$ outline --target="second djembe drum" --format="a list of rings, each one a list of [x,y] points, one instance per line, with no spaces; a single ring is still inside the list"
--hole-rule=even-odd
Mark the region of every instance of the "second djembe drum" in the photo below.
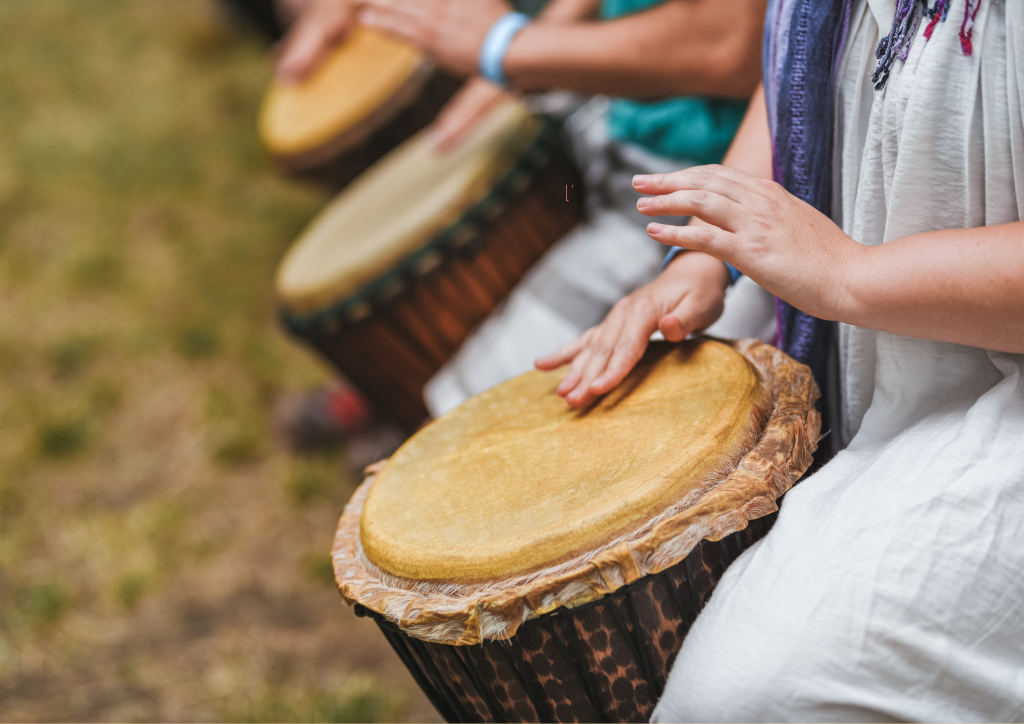
[[[563,373],[532,372],[486,391],[421,430],[370,475],[358,490],[340,520],[333,552],[336,581],[345,600],[373,618],[438,710],[450,721],[647,721],[685,636],[729,563],[767,532],[777,500],[809,466],[821,423],[813,405],[819,394],[808,370],[773,347],[754,341],[729,343],[707,339],[678,344],[654,343],[625,381],[600,401],[582,410],[569,409],[555,391]]]
[[[556,122],[530,113],[520,102],[508,100],[491,111],[456,149],[442,154],[434,149],[423,134],[411,138],[347,188],[314,220],[283,259],[276,278],[276,295],[285,327],[323,353],[389,418],[412,432],[428,417],[422,397],[423,386],[510,291],[541,255],[579,221],[582,207],[578,176],[559,146]]]

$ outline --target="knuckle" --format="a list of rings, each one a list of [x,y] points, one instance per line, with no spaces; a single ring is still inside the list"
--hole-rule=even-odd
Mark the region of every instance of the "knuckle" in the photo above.
[[[699,185],[705,185],[711,182],[716,176],[722,167],[716,164],[702,166],[694,172],[695,180]]]
[[[656,313],[655,305],[650,300],[645,297],[637,297],[632,301],[633,311],[637,316],[648,317]]]
[[[700,246],[710,246],[714,240],[714,230],[709,227],[701,226],[695,228],[693,232],[693,238]]]

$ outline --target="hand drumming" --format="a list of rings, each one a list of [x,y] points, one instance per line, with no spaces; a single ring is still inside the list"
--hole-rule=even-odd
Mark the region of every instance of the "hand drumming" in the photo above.
[[[721,315],[725,291],[729,278],[726,268],[720,261],[702,253],[688,252],[679,256],[653,281],[619,301],[602,323],[585,332],[579,339],[563,347],[554,354],[535,363],[539,370],[552,370],[571,362],[571,369],[556,390],[573,407],[585,406],[620,383],[644,353],[651,335],[659,329],[668,341],[680,341],[690,334],[707,327]]]
[[[691,215],[706,223],[681,227],[651,223],[648,227],[649,236],[660,242],[704,252],[733,265],[770,292],[807,313],[828,320],[842,319],[847,301],[847,281],[851,271],[866,249],[849,237],[827,217],[773,182],[757,178],[737,169],[718,166],[702,166],[664,175],[636,176],[633,188],[652,197],[638,200],[638,210],[647,215]]]
[[[440,65],[455,73],[468,76],[477,72],[480,47],[488,31],[496,20],[513,8],[503,0],[357,0],[360,7],[359,18],[365,24],[417,46]]]
[[[501,88],[478,76],[468,80],[455,96],[449,100],[431,126],[430,139],[437,150],[443,153],[455,148],[491,110],[507,97],[508,93]]]
[[[281,42],[276,65],[277,76],[282,82],[292,84],[302,82],[315,71],[325,59],[332,48],[340,43],[356,24],[355,7],[350,0],[311,0],[303,9],[286,36]]]

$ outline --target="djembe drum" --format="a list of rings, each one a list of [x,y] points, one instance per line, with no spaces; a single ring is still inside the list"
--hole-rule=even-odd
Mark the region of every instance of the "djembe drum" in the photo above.
[[[259,129],[265,147],[282,169],[319,180],[337,188],[344,186],[405,140],[428,125],[461,84],[459,80],[438,70],[414,48],[358,26],[309,79],[298,85],[287,86],[274,81],[266,93],[260,114]]]
[[[283,259],[276,280],[276,293],[284,326],[324,354],[386,415],[412,432],[428,417],[421,395],[425,384],[473,330],[511,290],[531,265],[578,221],[582,211],[580,183],[559,145],[557,125],[548,118],[532,115],[519,103],[510,99],[492,111],[457,149],[439,155],[421,134],[405,143],[341,193],[313,222]]]
[[[778,499],[809,466],[821,424],[813,404],[819,394],[808,370],[776,349],[754,340],[732,343],[703,339],[677,344],[655,343],[621,385],[586,410],[570,410],[554,391],[564,372],[531,372],[479,395],[419,431],[362,483],[341,517],[333,550],[336,581],[345,600],[374,619],[440,713],[451,721],[647,721],[657,701],[684,637],[730,562],[767,532]]]

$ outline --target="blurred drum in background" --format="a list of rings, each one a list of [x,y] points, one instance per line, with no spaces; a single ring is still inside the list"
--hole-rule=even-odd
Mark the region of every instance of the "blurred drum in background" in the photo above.
[[[423,386],[543,253],[578,222],[582,212],[581,182],[560,146],[558,124],[549,118],[532,114],[519,102],[509,98],[488,114],[457,148],[442,154],[432,147],[423,132],[402,145],[346,189],[317,217],[283,259],[276,278],[276,295],[285,327],[323,353],[387,416],[411,432],[428,417],[422,398]]]
[[[321,181],[340,189],[401,143],[428,125],[461,84],[459,80],[438,70],[414,48],[358,26],[305,82],[292,86],[273,81],[263,101],[259,123],[260,136],[268,151],[282,169]]]
[[[808,469],[821,423],[813,406],[818,394],[809,369],[756,339],[730,343],[704,338],[676,344],[654,343],[620,386],[586,410],[570,409],[555,391],[565,371],[528,373],[483,392],[414,434],[389,460],[376,466],[342,513],[333,550],[336,581],[345,600],[376,621],[439,712],[450,721],[648,721],[687,632],[730,563],[767,532],[778,498]]]

